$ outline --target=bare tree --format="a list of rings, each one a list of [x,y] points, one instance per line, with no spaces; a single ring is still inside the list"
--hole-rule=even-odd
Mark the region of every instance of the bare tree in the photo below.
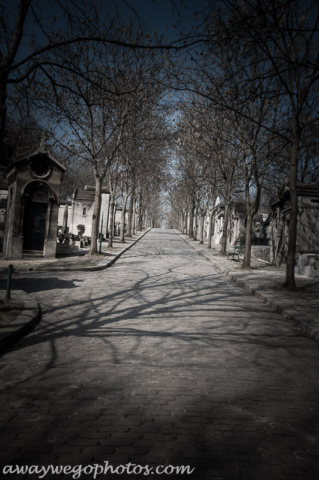
[[[318,124],[318,107],[319,97],[318,92],[319,70],[318,38],[319,6],[316,0],[305,2],[298,0],[289,0],[285,2],[269,0],[261,2],[257,0],[244,0],[239,2],[234,0],[222,0],[221,2],[210,1],[204,15],[207,51],[211,56],[212,44],[217,52],[221,49],[228,52],[230,61],[233,53],[239,50],[246,53],[250,50],[260,52],[254,57],[255,77],[250,81],[262,83],[271,78],[275,79],[276,87],[269,98],[277,96],[282,107],[282,116],[286,121],[286,129],[279,128],[274,132],[271,125],[262,123],[262,128],[275,133],[289,143],[290,181],[289,193],[290,197],[289,236],[286,276],[284,287],[291,290],[296,288],[294,275],[297,223],[297,187],[299,151],[304,145],[305,132]],[[254,123],[258,123],[258,119],[248,113],[239,110],[237,105],[225,104],[221,95],[218,101],[220,106],[231,109]],[[206,68],[207,62],[201,71],[214,86],[218,86],[218,81],[213,71]],[[245,53],[246,64],[241,67],[251,69],[251,58]],[[196,92],[200,91],[205,96],[210,96],[206,89],[195,88]],[[193,57],[198,69],[201,64]],[[243,83],[238,88],[245,87]]]
[[[42,5],[34,0],[19,0],[16,15],[12,14],[9,8],[0,5],[0,157],[2,167],[6,165],[7,157],[4,141],[5,125],[7,113],[7,106],[8,90],[18,85],[24,85],[27,89],[33,87],[33,83],[39,73],[46,73],[54,76],[54,71],[58,64],[65,71],[74,72],[74,65],[61,61],[56,53],[62,48],[84,45],[93,53],[97,45],[103,45],[106,52],[110,45],[128,48],[132,50],[149,51],[179,51],[201,42],[201,38],[183,34],[176,40],[165,42],[164,38],[158,36],[156,31],[152,32],[140,15],[129,2],[124,2],[134,15],[133,19],[137,25],[134,36],[130,38],[123,36],[122,23],[116,3],[111,4],[99,3],[92,0],[80,0],[76,2],[71,0],[53,0],[52,10],[55,15],[47,22],[41,10]],[[179,1],[172,0],[173,7],[180,11],[183,5],[183,0]],[[35,32],[29,31],[27,19],[35,25]],[[85,79],[90,82],[90,76]]]

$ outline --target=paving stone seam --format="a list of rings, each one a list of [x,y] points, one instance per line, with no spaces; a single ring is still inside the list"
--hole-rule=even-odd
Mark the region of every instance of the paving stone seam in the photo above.
[[[285,307],[273,301],[273,295],[262,287],[253,288],[243,281],[238,279],[232,271],[217,265],[211,257],[191,243],[191,242],[184,238],[182,236],[178,231],[174,230],[177,235],[188,245],[196,251],[199,255],[203,257],[213,265],[220,272],[227,275],[230,279],[247,292],[261,300],[269,306],[277,313],[281,314],[286,319],[292,322],[292,324],[296,327],[307,337],[319,343],[319,332],[315,329],[314,324],[315,323],[312,319],[301,313],[293,307]]]
[[[7,326],[1,328],[0,333],[0,355],[22,336],[29,332],[41,319],[41,307],[32,297],[22,290],[13,290],[11,294],[23,301],[23,309],[16,319]]]

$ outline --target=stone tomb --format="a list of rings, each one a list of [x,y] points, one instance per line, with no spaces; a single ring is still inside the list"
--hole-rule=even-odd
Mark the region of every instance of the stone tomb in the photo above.
[[[15,161],[7,170],[8,191],[4,247],[4,254],[7,259],[20,259],[29,254],[47,257],[56,257],[56,244],[60,188],[66,168],[48,152],[43,144],[33,153]]]
[[[298,209],[297,226],[296,255],[297,260],[302,255],[319,254],[319,186],[316,184],[297,184]],[[272,211],[267,223],[267,235],[269,239],[270,249],[270,262],[274,264],[279,265],[286,262],[288,247],[288,239],[290,207],[289,182],[287,181],[285,186],[281,190],[278,189],[276,195],[272,198],[270,203]]]
[[[78,225],[82,225],[86,228],[83,237],[91,238],[92,232],[92,223],[95,199],[95,188],[90,186],[85,186],[84,190],[75,189],[71,200],[60,202],[59,219],[59,226],[62,227],[66,206],[68,211],[67,220],[67,231],[75,235],[78,235]],[[108,189],[102,186],[101,195],[100,213],[99,224],[99,233],[101,228],[102,218],[103,216],[103,224],[102,233],[105,238],[107,235],[107,227],[109,219],[109,199],[110,195]]]

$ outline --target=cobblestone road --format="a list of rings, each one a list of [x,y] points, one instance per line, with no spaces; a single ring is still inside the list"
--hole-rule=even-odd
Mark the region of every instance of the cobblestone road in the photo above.
[[[319,417],[318,344],[301,336],[288,322],[220,274],[173,232],[153,229],[112,267],[102,272],[30,273],[15,279],[15,287],[30,292],[43,306],[43,319],[36,329],[0,359],[1,401],[1,464],[64,465],[90,464],[107,461],[114,466],[130,462],[141,465],[189,465],[196,468],[191,478],[273,480],[271,479],[319,478],[318,421]],[[144,475],[114,475],[100,478],[145,478]],[[152,475],[152,478],[181,478],[175,473],[171,475]],[[23,478],[8,474],[6,478]]]

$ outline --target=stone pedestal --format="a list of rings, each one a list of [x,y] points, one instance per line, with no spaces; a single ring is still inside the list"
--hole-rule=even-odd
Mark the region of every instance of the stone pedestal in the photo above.
[[[21,236],[17,236],[15,237],[10,237],[6,238],[6,243],[5,247],[6,257],[8,259],[22,259],[22,253],[23,237]]]
[[[76,245],[58,244],[56,244],[56,255],[60,256],[61,255],[69,255],[76,254],[78,251],[79,253],[79,247]]]
[[[56,239],[47,239],[45,240],[44,249],[44,257],[49,258],[55,258],[56,254],[56,250],[57,244]]]

